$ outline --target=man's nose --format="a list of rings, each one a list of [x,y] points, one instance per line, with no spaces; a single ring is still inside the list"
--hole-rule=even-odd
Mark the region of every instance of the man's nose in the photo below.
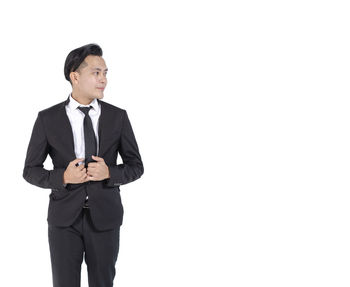
[[[105,83],[107,80],[106,75],[101,75],[99,80],[100,80],[101,83]]]

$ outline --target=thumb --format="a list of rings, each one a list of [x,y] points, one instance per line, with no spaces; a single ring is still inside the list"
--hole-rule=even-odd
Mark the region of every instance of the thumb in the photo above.
[[[92,155],[92,158],[97,161],[99,162],[103,162],[105,160],[103,158],[96,156]]]

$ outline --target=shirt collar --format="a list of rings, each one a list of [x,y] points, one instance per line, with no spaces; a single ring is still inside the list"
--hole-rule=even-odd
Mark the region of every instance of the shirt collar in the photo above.
[[[98,102],[96,98],[88,105],[83,105],[76,101],[72,96],[72,94],[71,93],[69,97],[69,101],[68,105],[71,110],[75,110],[76,109],[80,106],[85,107],[92,106],[95,111],[99,110],[98,109]]]

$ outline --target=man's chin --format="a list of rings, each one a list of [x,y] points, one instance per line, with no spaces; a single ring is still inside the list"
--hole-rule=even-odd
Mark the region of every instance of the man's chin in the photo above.
[[[103,99],[104,97],[103,91],[102,93],[100,93],[96,94],[96,98],[99,99]]]

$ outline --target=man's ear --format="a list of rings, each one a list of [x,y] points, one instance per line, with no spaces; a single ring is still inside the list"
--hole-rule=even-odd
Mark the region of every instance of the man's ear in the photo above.
[[[78,84],[79,80],[79,73],[77,72],[71,72],[69,76],[72,84]]]

